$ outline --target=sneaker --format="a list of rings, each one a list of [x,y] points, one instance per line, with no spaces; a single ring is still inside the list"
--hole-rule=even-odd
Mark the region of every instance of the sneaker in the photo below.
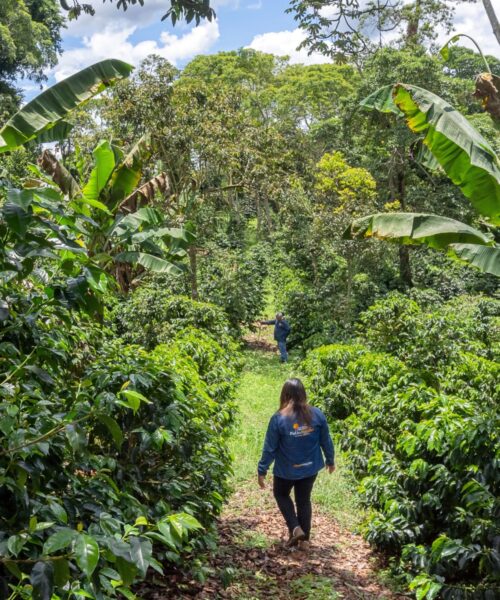
[[[310,542],[307,540],[300,540],[298,543],[298,549],[303,552],[309,552],[310,548]]]
[[[306,536],[304,532],[300,526],[298,526],[294,528],[292,533],[290,537],[286,543],[285,542],[285,547],[289,548],[295,546],[298,542],[303,540]]]

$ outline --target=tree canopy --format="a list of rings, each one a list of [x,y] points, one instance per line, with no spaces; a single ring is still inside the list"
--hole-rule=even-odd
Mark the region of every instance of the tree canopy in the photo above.
[[[165,0],[165,5],[166,11],[162,19],[170,18],[174,25],[178,20],[185,19],[188,23],[194,20],[198,24],[203,19],[207,19],[211,21],[215,16],[215,12],[210,6],[210,0]],[[91,15],[95,15],[95,8],[92,4],[79,0],[59,0],[61,8],[66,11],[70,19],[78,18],[82,13]],[[117,0],[116,5],[117,9],[127,10],[128,6],[137,5],[144,6],[145,0]]]
[[[61,49],[61,30],[64,20],[59,11],[59,5],[57,0],[6,0],[1,3],[0,10],[0,114],[4,117],[12,112],[16,104],[16,80],[20,78],[26,78],[36,82],[40,82],[46,79],[46,71],[57,63],[57,54]]]

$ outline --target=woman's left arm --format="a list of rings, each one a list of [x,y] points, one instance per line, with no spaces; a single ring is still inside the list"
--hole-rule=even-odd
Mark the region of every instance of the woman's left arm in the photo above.
[[[266,434],[262,455],[258,465],[258,480],[260,487],[265,488],[264,479],[270,466],[274,460],[279,443],[279,432],[275,415],[270,420]]]
[[[330,472],[335,469],[334,454],[334,448],[332,439],[329,430],[328,424],[325,416],[322,414],[322,420],[320,434],[320,444],[324,454],[327,467],[328,467]]]

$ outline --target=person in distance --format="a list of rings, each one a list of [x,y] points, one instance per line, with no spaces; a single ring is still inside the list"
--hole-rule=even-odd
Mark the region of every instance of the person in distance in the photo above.
[[[283,313],[278,312],[275,319],[264,321],[258,321],[262,325],[274,325],[274,339],[276,340],[280,354],[280,361],[283,363],[287,362],[288,358],[286,343],[286,341],[291,329],[289,323],[284,318]]]

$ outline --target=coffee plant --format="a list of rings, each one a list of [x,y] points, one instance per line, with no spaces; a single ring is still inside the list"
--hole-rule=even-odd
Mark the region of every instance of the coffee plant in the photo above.
[[[125,256],[141,268],[171,269],[174,264],[165,262],[170,247],[174,261],[182,260],[182,230],[163,228],[165,218],[147,206],[125,216],[116,206],[95,199],[107,181],[98,155],[89,182],[89,193],[80,191],[70,198],[34,165],[23,190],[0,180],[0,506],[0,597],[49,600],[72,598],[135,598],[132,587],[152,571],[163,573],[166,565],[192,571],[193,576],[203,577],[199,558],[214,547],[214,523],[226,495],[231,463],[226,441],[234,416],[233,394],[239,363],[238,350],[225,333],[230,329],[222,311],[202,305],[193,307],[188,299],[173,299],[161,340],[169,343],[154,352],[122,340],[104,324],[108,305],[115,305],[116,275]],[[199,358],[189,336],[202,340],[203,358]],[[99,224],[99,213],[106,214],[105,232]],[[188,324],[208,331],[193,330],[180,334]],[[137,161],[128,160],[125,168],[137,167]],[[141,244],[146,244],[149,254],[141,252]],[[101,200],[116,202],[116,197]]]
[[[149,350],[160,344],[167,343],[173,339],[177,333],[189,326],[204,330],[211,335],[213,339],[223,344],[231,344],[230,328],[223,310],[216,305],[192,300],[186,296],[172,295],[169,290],[158,284],[143,285],[115,307],[112,316],[118,333],[125,341],[140,344]]]
[[[419,598],[488,599],[497,597],[500,589],[500,503],[500,417],[498,411],[500,366],[488,357],[495,357],[498,340],[498,301],[462,298],[430,312],[415,301],[395,295],[372,306],[359,321],[370,344],[383,352],[375,352],[361,345],[339,345],[325,346],[310,352],[302,365],[314,401],[326,411],[337,433],[338,443],[346,452],[353,472],[358,480],[361,499],[369,509],[364,534],[369,542],[397,558],[399,573],[405,573]],[[444,347],[431,336],[438,323],[448,331],[442,339],[454,342]],[[423,336],[427,326],[430,333],[429,341]]]

